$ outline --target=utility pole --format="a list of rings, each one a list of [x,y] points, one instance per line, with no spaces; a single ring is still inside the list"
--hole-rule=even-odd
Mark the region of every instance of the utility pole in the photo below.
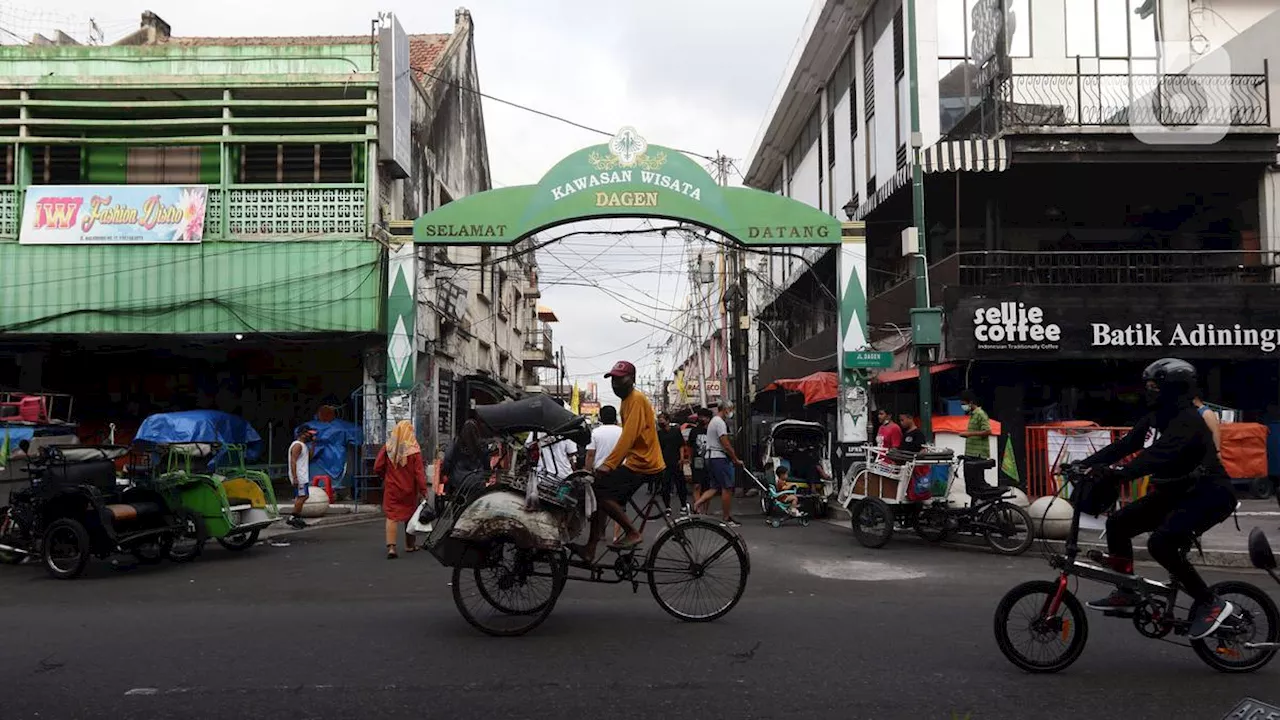
[[[557,385],[557,394],[558,398],[567,402],[569,400],[568,395],[565,390],[566,377],[565,356],[564,347],[560,346],[558,353],[559,379]]]
[[[909,78],[910,124],[911,135],[910,140],[913,155],[912,172],[913,223],[919,243],[917,257],[919,265],[915,275],[915,304],[917,308],[931,308],[929,294],[927,244],[925,236],[925,216],[923,171],[920,162],[921,135],[916,26],[916,0],[905,0],[905,22],[907,37],[907,63]],[[919,372],[919,410],[921,418],[921,431],[927,441],[932,441],[932,387],[931,368],[926,355],[917,354],[917,365]]]
[[[742,409],[744,419],[749,418],[750,388],[749,353],[749,314],[745,256],[741,247],[735,246],[727,257],[729,262],[724,291],[727,321],[726,326],[726,339],[730,342],[732,360],[731,371],[733,391],[723,387],[722,392],[731,398],[735,405]],[[718,152],[716,160],[719,185],[728,186],[731,159]],[[749,451],[750,439],[743,426],[735,434],[738,457],[747,458],[751,456]]]
[[[696,355],[698,367],[699,397],[701,407],[705,408],[709,407],[706,394],[707,380],[704,354],[702,350],[703,337],[701,327],[701,314],[702,300],[705,295],[702,288],[701,275],[702,257],[700,251],[695,262],[691,264],[690,287],[695,289],[696,294],[691,297],[692,307],[693,334],[689,338],[692,352]]]

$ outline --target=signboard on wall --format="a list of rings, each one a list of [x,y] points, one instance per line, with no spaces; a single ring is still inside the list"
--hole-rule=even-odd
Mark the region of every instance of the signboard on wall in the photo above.
[[[1153,359],[1166,356],[1209,359],[1280,359],[1280,286],[1262,285],[1189,286],[1185,285],[1057,286],[1008,288],[993,290],[953,287],[945,291],[947,355],[959,359]]]
[[[378,141],[379,159],[396,178],[409,177],[412,165],[411,124],[412,120],[411,95],[413,88],[410,63],[409,38],[394,13],[382,14],[379,38],[379,74]]]
[[[34,185],[27,188],[19,236],[20,244],[92,245],[105,244],[201,243],[203,236],[208,188],[201,185],[44,186]]]

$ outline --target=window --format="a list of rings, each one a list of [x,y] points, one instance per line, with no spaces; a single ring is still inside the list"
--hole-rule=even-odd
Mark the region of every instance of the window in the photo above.
[[[1136,13],[1145,0],[1065,0],[1066,53],[1070,57],[1123,59],[1136,58],[1157,58],[1155,14],[1143,18]]]
[[[62,184],[77,184],[81,182],[82,177],[80,148],[68,145],[58,145],[54,146],[36,146],[31,148],[32,178],[33,184],[57,185]]]
[[[827,94],[832,109],[844,99],[846,93],[850,91],[853,71],[853,47],[851,43],[836,69],[828,85]]]
[[[241,146],[238,182],[249,184],[259,183],[263,184],[286,183],[298,184],[319,183],[352,183],[356,177],[354,146],[349,144],[255,144]]]
[[[900,7],[893,17],[893,46],[895,78],[902,78],[905,71],[904,29],[903,24],[904,17],[902,8]]]
[[[856,79],[851,60],[850,86],[849,90],[850,108],[850,169],[851,187],[857,189],[856,150],[856,143],[859,132],[859,118],[857,102]],[[853,54],[852,44],[849,52],[851,58]]]
[[[16,150],[14,145],[10,144],[4,146],[4,155],[3,168],[0,172],[0,185],[12,185],[16,184]]]
[[[200,183],[201,160],[200,149],[196,147],[155,147],[136,146],[127,148],[127,182],[131,184],[181,184]],[[91,167],[89,179],[95,180]]]

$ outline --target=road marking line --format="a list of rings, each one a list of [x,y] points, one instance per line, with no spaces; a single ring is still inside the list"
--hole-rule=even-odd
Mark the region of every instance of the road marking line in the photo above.
[[[827,579],[863,581],[871,582],[909,580],[924,578],[927,574],[920,571],[885,563],[851,560],[829,560],[825,561],[807,560],[801,563],[802,568],[810,574]]]
[[[123,695],[128,696],[150,696],[159,694],[159,690],[156,688],[132,688]]]

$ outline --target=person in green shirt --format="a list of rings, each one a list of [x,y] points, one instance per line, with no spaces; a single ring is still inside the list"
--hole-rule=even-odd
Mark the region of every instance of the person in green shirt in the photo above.
[[[967,389],[961,393],[962,410],[969,416],[967,430],[959,435],[966,439],[964,455],[971,457],[988,459],[990,455],[988,438],[991,434],[989,415],[979,406],[976,395],[973,391]]]
[[[962,410],[969,416],[967,430],[959,434],[965,439],[964,456],[985,460],[990,458],[989,441],[991,434],[990,420],[988,414],[979,406],[976,394],[971,389],[965,389],[961,395]],[[989,487],[985,479],[985,470],[968,463],[964,463],[964,478],[966,487]]]

